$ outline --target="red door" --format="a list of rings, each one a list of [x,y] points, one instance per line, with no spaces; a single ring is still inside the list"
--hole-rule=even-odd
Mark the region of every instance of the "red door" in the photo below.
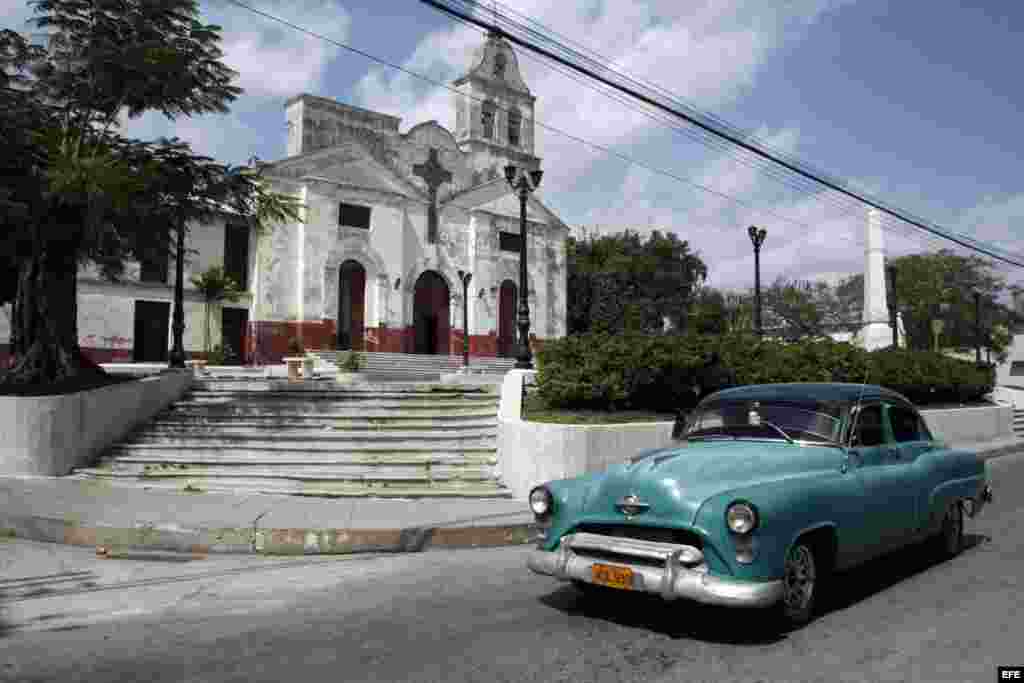
[[[426,354],[448,353],[450,329],[449,310],[449,291],[446,281],[435,271],[425,271],[418,279],[415,287],[414,300],[414,352]]]
[[[514,356],[515,342],[515,314],[517,303],[517,286],[510,280],[504,280],[500,286],[498,313],[499,313],[497,347],[497,356],[506,357]]]
[[[340,266],[339,289],[338,326],[338,349],[344,349],[363,350],[364,314],[365,290],[366,275],[365,270],[358,262],[347,260]]]

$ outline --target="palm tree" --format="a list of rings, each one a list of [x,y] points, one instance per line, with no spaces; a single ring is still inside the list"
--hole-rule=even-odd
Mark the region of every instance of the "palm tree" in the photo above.
[[[210,333],[213,304],[225,301],[235,302],[242,296],[243,292],[233,278],[226,274],[222,266],[212,266],[200,275],[191,277],[190,281],[204,300],[205,315],[204,336],[204,350],[208,359],[211,352],[211,337]]]

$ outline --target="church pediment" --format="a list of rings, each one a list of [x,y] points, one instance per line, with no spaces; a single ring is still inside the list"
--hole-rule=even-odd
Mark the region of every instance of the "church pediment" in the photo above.
[[[362,188],[398,194],[417,199],[425,199],[424,193],[412,183],[404,178],[393,169],[381,163],[357,142],[349,142],[343,145],[284,160],[274,166],[273,173],[300,182],[304,179],[320,178],[329,182],[357,186]]]
[[[452,198],[449,203],[471,211],[481,211],[497,215],[519,219],[520,215],[520,207],[519,198],[512,191],[504,179],[499,179],[484,184]],[[527,202],[527,219],[534,222],[556,226],[565,227],[561,220],[537,198],[531,195]]]

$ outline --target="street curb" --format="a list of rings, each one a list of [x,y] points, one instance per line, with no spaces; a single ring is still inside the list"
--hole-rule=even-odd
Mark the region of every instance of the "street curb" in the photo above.
[[[184,553],[192,555],[223,554],[312,555],[371,553],[407,553],[431,550],[511,546],[529,544],[539,530],[534,523],[487,526],[442,526],[399,529],[280,529],[239,528],[188,529],[173,525],[140,524],[132,528],[84,525],[66,519],[2,516],[0,520],[0,537],[15,538],[80,546],[93,546],[103,550],[101,554],[114,556],[127,550]]]
[[[531,543],[540,530],[534,522],[485,526],[438,526],[382,529],[329,529],[295,528],[262,529],[256,526],[235,528],[185,528],[177,525],[142,523],[130,528],[105,526],[88,526],[74,519],[33,516],[24,517],[0,515],[0,538],[14,538],[80,546],[94,546],[106,556],[115,557],[129,551],[181,553],[196,556],[211,554],[297,555],[321,555],[371,553],[411,553],[428,551],[525,545]],[[977,453],[984,461],[1024,452],[1019,443]]]

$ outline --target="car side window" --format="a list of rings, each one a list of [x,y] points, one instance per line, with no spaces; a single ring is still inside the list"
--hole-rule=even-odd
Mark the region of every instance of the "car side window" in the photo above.
[[[909,442],[927,440],[929,437],[921,433],[921,421],[915,412],[904,407],[896,406],[891,406],[888,412],[893,435],[896,442]]]
[[[881,405],[864,406],[859,412],[857,418],[855,437],[854,445],[864,447],[877,446],[883,444],[885,440],[883,426]]]

